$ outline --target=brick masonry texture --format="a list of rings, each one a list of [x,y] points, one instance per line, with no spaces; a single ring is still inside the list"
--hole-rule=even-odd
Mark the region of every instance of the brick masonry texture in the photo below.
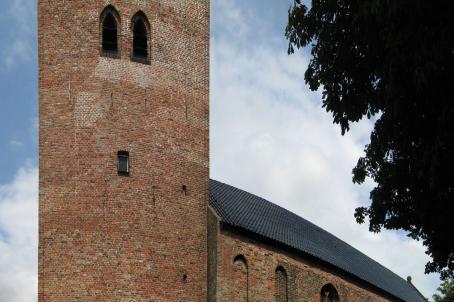
[[[289,302],[321,302],[320,291],[324,285],[331,284],[336,288],[341,302],[375,302],[396,301],[348,278],[348,277],[322,266],[273,246],[262,243],[240,233],[231,230],[227,230],[220,227],[218,231],[217,255],[218,259],[217,265],[218,277],[216,281],[217,290],[216,301],[223,302],[244,301],[241,297],[245,296],[238,293],[239,289],[245,291],[245,287],[238,287],[238,278],[244,278],[244,275],[239,275],[235,259],[240,255],[246,259],[247,267],[247,295],[250,302],[263,302],[286,301],[282,299],[277,300],[276,294],[277,290],[276,269],[280,267],[284,268],[287,278],[287,293]],[[282,282],[280,286],[282,294]]]
[[[375,302],[392,301],[388,297],[323,266],[243,235],[222,228],[214,211],[207,207],[209,199],[209,20],[210,6],[208,0],[138,0],[108,1],[80,0],[62,1],[38,0],[39,46],[40,173],[39,212],[39,302],[93,301],[134,302],[217,301],[221,302],[276,301],[276,288],[280,289],[279,301],[286,301],[285,291],[289,302],[320,302],[320,289],[327,283],[334,285],[342,302]],[[118,56],[105,57],[100,48],[100,15],[109,4],[116,8],[120,21]],[[144,64],[132,61],[132,18],[139,10],[147,16],[150,27],[148,46],[149,57]],[[127,176],[117,174],[117,151],[129,151],[131,173]],[[280,266],[286,271],[275,271]]]
[[[106,1],[82,0],[60,1],[38,0],[39,45],[40,174],[39,239],[39,301],[137,301],[206,301],[207,231],[206,205],[208,201],[209,179],[208,131],[209,57],[209,0],[136,0]],[[100,14],[109,3],[117,9],[121,20],[121,33],[119,37],[120,59],[100,57]],[[131,18],[140,10],[147,16],[150,24],[149,42],[150,64],[131,62],[132,42]],[[130,152],[130,176],[117,175],[117,153],[120,149]],[[187,195],[181,188],[187,186]]]

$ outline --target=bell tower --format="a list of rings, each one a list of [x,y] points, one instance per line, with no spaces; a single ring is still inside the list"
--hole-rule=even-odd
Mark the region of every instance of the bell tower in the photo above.
[[[209,0],[133,0],[111,1],[80,0],[62,1],[38,0],[39,46],[39,148],[40,152],[39,203],[39,301],[101,301],[118,302],[206,301],[207,225],[206,216],[209,191],[208,115],[209,109]]]

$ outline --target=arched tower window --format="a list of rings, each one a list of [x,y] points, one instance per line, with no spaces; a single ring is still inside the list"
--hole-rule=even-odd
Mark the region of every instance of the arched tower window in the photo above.
[[[339,296],[337,291],[333,285],[331,284],[327,284],[322,287],[320,295],[321,295],[321,302],[339,302]]]
[[[243,255],[239,255],[234,258],[233,265],[233,282],[232,287],[233,293],[232,302],[248,302],[248,268],[246,260]]]
[[[150,54],[149,53],[149,41],[150,25],[147,18],[143,12],[139,11],[140,12],[136,13],[132,20],[133,41],[132,60],[143,63],[149,63]]]
[[[100,18],[101,46],[101,55],[109,57],[118,58],[120,54],[119,51],[119,43],[118,39],[120,30],[120,17],[116,9],[111,5],[110,5],[105,8],[101,14]]]
[[[285,270],[282,266],[278,266],[276,269],[275,274],[275,301],[278,302],[288,302],[288,281],[287,274]]]

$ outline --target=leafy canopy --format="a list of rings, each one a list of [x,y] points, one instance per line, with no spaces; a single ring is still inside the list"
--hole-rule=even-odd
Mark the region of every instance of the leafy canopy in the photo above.
[[[290,8],[286,36],[289,41],[289,54],[302,47],[310,46],[311,60],[305,74],[305,80],[311,90],[323,90],[323,107],[332,114],[334,123],[339,124],[343,135],[349,128],[350,124],[364,118],[376,117],[376,121],[369,143],[365,148],[365,156],[360,158],[353,170],[353,182],[361,184],[369,177],[377,184],[370,193],[370,206],[357,208],[355,214],[356,220],[361,224],[368,218],[370,231],[378,232],[383,228],[404,230],[414,239],[421,239],[432,259],[426,266],[426,272],[440,272],[444,278],[454,273],[454,202],[453,198],[454,164],[454,13],[452,0],[422,1],[382,0],[312,0],[310,8],[298,1]]]
[[[454,300],[454,279],[446,279],[441,285],[438,289],[438,293],[434,294],[433,296],[434,302],[453,302]]]

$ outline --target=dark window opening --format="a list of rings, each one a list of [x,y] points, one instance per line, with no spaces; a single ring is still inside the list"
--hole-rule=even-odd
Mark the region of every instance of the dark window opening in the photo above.
[[[335,288],[332,284],[327,284],[321,288],[321,301],[324,302],[339,302],[339,296]]]
[[[108,5],[103,11],[100,16],[100,55],[105,57],[116,58],[120,58],[120,44],[119,38],[121,35],[121,25],[120,17],[117,11],[114,6]]]
[[[148,37],[147,28],[143,19],[142,18],[138,18],[134,24],[133,31],[133,57],[140,59],[148,59]]]
[[[120,34],[120,27],[119,29],[120,18],[116,10],[113,6],[109,5],[104,10],[101,14],[101,30],[101,56],[113,58],[119,58],[120,54],[118,42],[118,38]]]
[[[103,51],[112,52],[117,52],[118,50],[118,46],[117,21],[116,21],[114,16],[110,13],[108,13],[104,19],[103,21],[102,28],[102,47]]]
[[[121,175],[129,175],[129,152],[125,151],[119,151],[118,154],[118,174]]]

